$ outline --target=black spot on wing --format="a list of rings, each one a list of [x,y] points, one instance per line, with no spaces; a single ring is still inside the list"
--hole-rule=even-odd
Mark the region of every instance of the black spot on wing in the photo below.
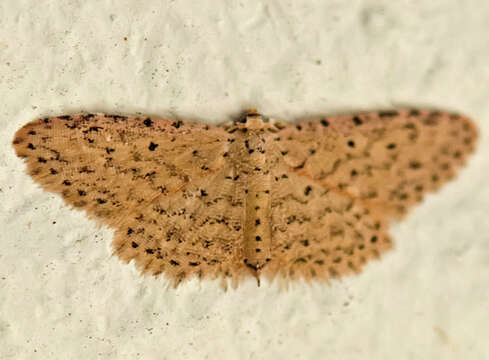
[[[380,118],[385,118],[398,116],[399,114],[399,112],[394,110],[388,110],[386,111],[380,111],[378,114]]]
[[[143,122],[146,127],[151,127],[153,125],[153,121],[148,117],[149,118],[146,118]]]
[[[151,141],[148,147],[148,148],[150,151],[154,151],[158,146],[159,145]]]

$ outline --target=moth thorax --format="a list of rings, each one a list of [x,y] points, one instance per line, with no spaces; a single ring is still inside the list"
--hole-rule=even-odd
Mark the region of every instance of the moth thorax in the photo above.
[[[246,115],[246,120],[245,127],[249,130],[251,131],[258,130],[262,129],[264,127],[264,123],[263,119],[261,115],[248,115],[247,117]]]

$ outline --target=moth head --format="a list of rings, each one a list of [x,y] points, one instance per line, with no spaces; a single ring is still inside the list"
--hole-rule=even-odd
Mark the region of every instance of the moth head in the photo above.
[[[265,117],[258,113],[256,109],[249,109],[239,118],[235,121],[235,125],[240,129],[245,128],[251,131],[264,129],[269,121],[268,117]]]

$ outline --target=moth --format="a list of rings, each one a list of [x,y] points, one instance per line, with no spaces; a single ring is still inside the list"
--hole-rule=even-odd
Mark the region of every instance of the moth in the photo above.
[[[436,189],[453,177],[475,147],[477,130],[473,122],[465,116],[441,111],[402,109],[343,116],[322,117],[298,123],[276,122],[251,109],[235,121],[218,126],[149,117],[100,114],[81,114],[42,118],[29,123],[16,132],[13,143],[16,153],[26,162],[28,174],[47,191],[60,194],[71,207],[84,211],[91,218],[116,230],[113,242],[114,253],[126,263],[133,260],[142,273],[162,274],[176,285],[192,277],[229,279],[235,284],[247,276],[288,279],[323,280],[359,272],[368,261],[378,257],[393,245],[387,229],[390,223],[403,217],[413,205],[420,202],[425,194]]]

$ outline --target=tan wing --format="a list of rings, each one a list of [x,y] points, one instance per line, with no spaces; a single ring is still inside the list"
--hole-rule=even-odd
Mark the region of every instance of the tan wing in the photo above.
[[[342,116],[318,119],[285,127],[276,135],[281,139],[276,142],[285,157],[285,161],[293,168],[298,175],[304,176],[331,189],[337,189],[354,197],[368,202],[369,206],[379,206],[383,212],[396,217],[403,215],[414,204],[420,201],[425,193],[436,189],[442,184],[454,176],[457,168],[465,162],[467,155],[473,151],[477,135],[476,127],[468,118],[454,114],[421,110],[402,110],[398,111],[375,112],[349,116]]]
[[[124,221],[124,226],[118,228],[114,241],[115,252],[126,262],[134,259],[137,266],[143,271],[156,275],[163,273],[176,285],[190,276],[217,278],[232,278],[235,283],[249,272],[243,262],[243,225],[244,211],[243,192],[238,190],[234,169],[230,167],[221,170],[197,182],[190,183],[180,191],[157,199],[150,205],[131,213]]]
[[[366,207],[361,200],[322,185],[309,178],[297,174],[283,161],[279,161],[273,169],[272,203],[271,208],[273,246],[271,260],[263,270],[263,274],[271,278],[278,276],[288,279],[326,279],[343,276],[355,272],[359,272],[367,261],[375,258],[391,247],[391,240],[387,232],[387,224],[383,216]]]
[[[29,174],[48,191],[60,193],[67,202],[77,208],[86,210],[90,215],[103,220],[114,226],[124,217],[126,212],[139,206],[144,207],[155,199],[178,191],[187,184],[200,179],[218,171],[225,164],[221,154],[226,151],[225,132],[220,128],[191,123],[185,123],[161,119],[117,116],[113,115],[73,115],[40,119],[26,125],[17,132],[14,139],[14,145],[17,155],[24,158],[27,164]]]
[[[67,202],[76,208],[86,210],[87,214],[96,219],[116,228],[115,249],[124,260],[136,259],[137,265],[153,273],[159,273],[166,267],[168,275],[176,280],[183,279],[186,267],[197,273],[215,272],[229,247],[231,241],[239,241],[241,234],[239,222],[243,210],[234,190],[233,182],[224,178],[225,167],[228,133],[222,128],[198,124],[143,117],[128,117],[109,115],[75,115],[41,119],[27,124],[15,134],[14,145],[17,155],[25,159],[29,174],[48,191],[60,193]],[[227,200],[236,205],[228,207]],[[210,265],[198,267],[197,263]]]

